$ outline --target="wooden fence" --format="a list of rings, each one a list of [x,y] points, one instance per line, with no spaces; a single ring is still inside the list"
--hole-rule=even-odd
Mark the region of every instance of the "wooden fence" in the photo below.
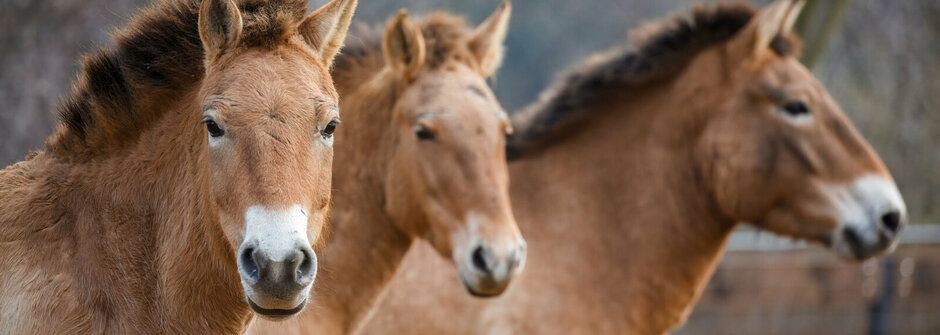
[[[735,233],[729,243],[726,254],[704,294],[684,327],[679,330],[679,334],[940,334],[940,225],[911,225],[903,232],[901,244],[891,255],[859,264],[843,260],[823,248],[793,242],[770,234],[750,231]]]

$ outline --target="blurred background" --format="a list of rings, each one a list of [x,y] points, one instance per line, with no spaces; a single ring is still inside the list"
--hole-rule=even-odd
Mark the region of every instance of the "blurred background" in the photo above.
[[[905,232],[899,250],[888,257],[860,265],[840,261],[826,251],[744,229],[732,238],[727,254],[681,334],[880,334],[940,334],[940,224],[940,197],[940,91],[940,0],[811,0],[798,26],[806,37],[805,61],[884,159],[900,185],[915,226]],[[0,163],[2,167],[22,159],[28,151],[41,148],[43,139],[52,132],[58,98],[67,92],[82,53],[109,46],[108,34],[114,27],[123,25],[136,9],[147,4],[150,0],[0,0]],[[533,101],[560,71],[591,54],[625,43],[631,28],[705,1],[671,0],[515,0],[505,63],[492,85],[507,110],[514,111]],[[481,22],[498,4],[498,0],[362,0],[355,21],[366,24],[381,24],[400,7],[417,14],[446,9],[464,15],[474,24]],[[311,0],[311,7],[322,5],[326,0]]]

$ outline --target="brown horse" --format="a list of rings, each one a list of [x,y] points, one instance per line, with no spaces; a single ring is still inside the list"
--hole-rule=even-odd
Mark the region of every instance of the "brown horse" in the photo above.
[[[906,217],[904,204],[887,169],[821,85],[797,60],[797,45],[789,30],[800,6],[781,0],[758,12],[747,6],[701,7],[679,19],[662,22],[644,31],[635,49],[613,52],[583,65],[513,121],[517,131],[509,146],[521,158],[510,164],[514,212],[529,243],[529,264],[510,290],[495,300],[474,300],[455,293],[448,271],[423,249],[410,253],[363,333],[452,334],[510,333],[521,334],[660,334],[674,329],[683,322],[719,260],[726,239],[739,222],[749,222],[760,228],[827,246],[840,256],[861,260],[890,250]]]
[[[62,122],[42,151],[0,172],[0,331],[19,334],[158,333],[201,334],[241,333],[254,312],[277,319],[301,311],[316,273],[316,259],[311,248],[326,220],[331,184],[332,136],[337,120],[337,95],[327,69],[343,40],[356,0],[335,0],[307,17],[307,1],[247,1],[237,4],[231,0],[166,0],[140,12],[126,28],[115,33],[115,47],[87,57],[71,95],[61,108]]]
[[[251,327],[254,333],[330,334],[349,333],[365,318],[416,238],[424,239],[457,266],[461,282],[473,295],[486,296],[499,295],[522,266],[526,249],[511,211],[505,148],[509,120],[485,81],[498,68],[511,9],[505,3],[474,31],[459,18],[439,12],[412,24],[403,11],[391,19],[384,32],[373,28],[346,48],[333,72],[343,100],[344,126],[336,145],[334,227],[321,254],[322,273],[314,291],[316,304],[298,319],[280,323],[257,322]]]

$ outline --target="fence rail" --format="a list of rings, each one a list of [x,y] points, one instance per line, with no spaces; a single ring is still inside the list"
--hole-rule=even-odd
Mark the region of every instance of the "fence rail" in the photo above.
[[[771,233],[747,229],[735,232],[727,244],[727,252],[685,326],[677,334],[940,334],[940,225],[909,225],[902,232],[897,249],[891,254],[859,264],[839,257],[822,247],[781,237]]]

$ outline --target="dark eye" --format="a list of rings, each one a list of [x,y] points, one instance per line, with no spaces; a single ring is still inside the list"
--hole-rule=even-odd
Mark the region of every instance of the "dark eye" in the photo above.
[[[323,138],[328,138],[332,137],[335,130],[339,123],[337,120],[331,120],[323,129],[321,132],[321,136],[325,137]]]
[[[223,136],[225,132],[215,121],[210,118],[203,119],[203,121],[211,137],[216,138]]]
[[[810,111],[808,107],[801,101],[792,101],[784,104],[783,108],[789,116],[802,116],[808,114]]]
[[[435,138],[434,134],[428,129],[425,126],[419,125],[415,127],[415,133],[418,139],[423,141],[427,141],[432,140]]]

